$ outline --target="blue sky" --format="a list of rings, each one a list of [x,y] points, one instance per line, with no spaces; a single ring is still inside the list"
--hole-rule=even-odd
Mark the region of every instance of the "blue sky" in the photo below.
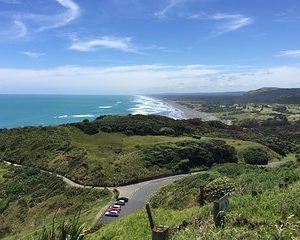
[[[0,93],[54,93],[127,94],[173,92],[207,92],[248,90],[266,86],[287,87],[300,87],[300,2],[295,0],[132,0],[0,0]]]

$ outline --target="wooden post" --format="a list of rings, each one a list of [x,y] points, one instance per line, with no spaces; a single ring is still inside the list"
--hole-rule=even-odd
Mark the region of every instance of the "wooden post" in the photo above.
[[[229,199],[227,194],[225,195],[217,201],[216,200],[213,204],[213,215],[216,228],[217,227],[223,227],[225,222],[226,213],[229,209]]]
[[[154,229],[155,225],[155,224],[152,214],[151,207],[149,203],[146,204],[146,209],[150,225],[151,229]]]
[[[151,207],[149,203],[146,204],[146,209],[150,225],[152,233],[152,240],[169,240],[169,228],[164,226],[160,226],[156,227],[155,224],[155,222],[152,214]]]
[[[169,228],[164,226],[159,226],[161,227],[156,227],[153,229],[152,230],[152,240],[169,240]]]
[[[201,186],[200,189],[198,198],[198,202],[200,206],[203,206],[205,204],[204,195],[204,186]]]
[[[219,214],[220,212],[219,201],[214,201],[213,204],[213,215],[215,226],[216,227],[220,227],[222,226],[221,219],[221,215]]]

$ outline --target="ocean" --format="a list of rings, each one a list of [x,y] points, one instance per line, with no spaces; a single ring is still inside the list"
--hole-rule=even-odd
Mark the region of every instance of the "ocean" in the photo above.
[[[117,115],[140,114],[148,115],[150,114],[154,114],[166,116],[176,119],[184,119],[184,113],[179,109],[174,108],[173,106],[158,99],[146,96],[111,96],[101,95],[97,96],[87,95],[0,95],[0,128],[10,128],[28,126],[38,126],[57,125],[61,124],[81,121],[85,119],[92,120],[101,115]]]

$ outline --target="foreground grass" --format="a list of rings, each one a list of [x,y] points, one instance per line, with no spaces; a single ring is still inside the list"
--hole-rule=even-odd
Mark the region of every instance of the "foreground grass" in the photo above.
[[[150,227],[147,216],[146,210],[143,209],[138,211],[133,214],[123,218],[111,224],[103,226],[101,229],[94,233],[87,236],[87,240],[113,240],[128,239],[132,240],[151,239],[151,232]],[[184,220],[192,218],[197,215],[198,211],[198,207],[194,208],[186,209],[181,211],[177,210],[173,210],[155,209],[153,212],[155,220],[158,225],[165,225],[174,227],[181,223]]]
[[[296,163],[292,163],[279,169],[261,169],[257,167],[243,164],[226,164],[217,166],[205,173],[187,177],[161,189],[151,199],[152,206],[155,207],[154,212],[157,224],[166,225],[171,227],[172,239],[207,239],[211,240],[252,239],[300,239],[300,234],[299,230],[300,224],[300,165]],[[212,204],[208,201],[203,207],[199,208],[196,200],[198,195],[199,187],[205,185],[215,179],[225,176],[235,183],[235,192],[230,198],[230,210],[227,216],[225,228],[221,229],[215,229],[212,218]],[[150,229],[146,213],[143,209],[133,214],[108,225],[104,226],[96,232],[88,236],[88,239],[151,239]],[[180,225],[184,219],[189,224],[183,231],[177,231],[176,226]],[[290,183],[287,189],[280,189],[278,186],[283,179]],[[260,193],[256,197],[251,194],[253,187]]]
[[[107,190],[98,190],[80,189],[68,186],[63,182],[60,178],[31,169],[8,167],[0,163],[0,169],[7,169],[4,176],[4,180],[0,185],[0,238],[11,239],[32,239],[39,235],[44,226],[50,227],[55,215],[58,222],[66,218],[73,217],[81,208],[81,215],[80,224],[84,224],[86,228],[90,227],[96,215],[101,208],[106,205],[111,198],[112,194]]]

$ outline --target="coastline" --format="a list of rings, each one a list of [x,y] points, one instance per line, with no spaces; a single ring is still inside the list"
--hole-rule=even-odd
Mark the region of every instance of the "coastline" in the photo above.
[[[177,109],[183,113],[183,119],[189,119],[200,118],[204,121],[213,121],[218,120],[218,118],[210,114],[205,112],[201,112],[196,110],[180,104],[173,100],[167,99],[163,97],[155,96],[151,96],[152,98],[156,98],[169,105],[176,109]]]

